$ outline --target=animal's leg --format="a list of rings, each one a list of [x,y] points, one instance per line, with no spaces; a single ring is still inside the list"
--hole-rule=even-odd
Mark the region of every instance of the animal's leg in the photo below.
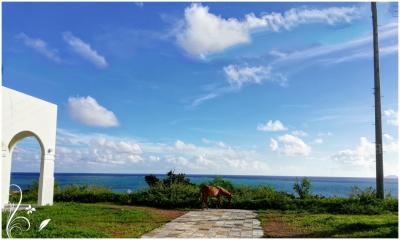
[[[204,206],[204,197],[205,196],[201,195],[201,207],[203,210]]]
[[[202,205],[204,206],[205,204],[205,206],[208,210],[208,197],[205,193],[203,196],[203,201],[202,199],[203,203]]]
[[[220,195],[218,195],[217,198],[217,208],[220,208]]]

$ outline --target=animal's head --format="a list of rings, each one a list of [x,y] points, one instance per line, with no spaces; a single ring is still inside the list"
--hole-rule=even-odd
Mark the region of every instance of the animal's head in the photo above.
[[[228,198],[231,199],[233,195],[232,193],[221,187],[218,188],[222,191],[223,195],[224,195]]]

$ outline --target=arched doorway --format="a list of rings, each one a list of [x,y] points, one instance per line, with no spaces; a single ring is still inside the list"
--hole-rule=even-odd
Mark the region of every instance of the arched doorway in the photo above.
[[[4,154],[3,150],[3,157],[6,162],[4,166],[7,168],[3,170],[3,174],[7,174],[8,176],[6,183],[2,183],[9,187],[11,178],[11,170],[13,153],[17,144],[18,143],[25,139],[34,138],[37,142],[39,146],[39,154],[40,168],[38,196],[37,203],[39,206],[46,205],[51,205],[53,201],[54,175],[53,177],[54,165],[54,150],[45,148],[43,142],[39,136],[31,131],[23,131],[16,134],[10,141]],[[7,199],[2,199],[7,204],[9,196],[9,188],[7,188]],[[32,155],[32,159],[36,156]]]

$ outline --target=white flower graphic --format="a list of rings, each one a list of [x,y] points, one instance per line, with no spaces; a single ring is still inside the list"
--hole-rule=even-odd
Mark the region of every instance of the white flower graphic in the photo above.
[[[27,214],[31,214],[35,211],[37,210],[34,208],[33,209],[31,205],[30,205],[25,209],[27,212]]]

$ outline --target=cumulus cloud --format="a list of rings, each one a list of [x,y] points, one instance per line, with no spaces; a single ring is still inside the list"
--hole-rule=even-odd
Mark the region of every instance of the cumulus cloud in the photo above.
[[[359,17],[359,9],[354,7],[334,7],[322,9],[294,8],[282,13],[265,13],[257,16],[253,13],[246,14],[243,20],[232,18],[224,18],[209,12],[209,8],[196,3],[185,9],[184,18],[176,31],[176,36],[178,44],[188,53],[193,56],[204,57],[210,54],[220,52],[227,48],[240,44],[251,42],[251,31],[257,29],[267,30],[276,32],[282,29],[289,30],[301,24],[318,23],[322,23],[332,25],[339,23],[349,23],[354,19]]]
[[[60,138],[66,138],[75,144],[64,145],[59,143],[59,138],[57,139],[56,158],[61,162],[72,162],[77,164],[94,163],[114,165],[115,164],[119,165],[124,164],[144,162],[142,155],[143,151],[138,143],[130,139],[116,138],[108,136],[95,134],[82,134],[72,133],[65,131],[58,131],[58,135],[61,135]]]
[[[114,127],[119,125],[118,121],[116,117],[112,111],[108,110],[104,107],[97,103],[95,99],[89,96],[85,97],[70,97],[68,100],[68,104],[67,106],[70,117],[76,121],[88,126],[101,127]]]
[[[387,125],[388,124],[393,126],[397,126],[399,121],[398,118],[398,112],[397,112],[392,109],[388,109],[384,111],[384,115],[386,118]]]
[[[375,155],[375,151],[374,144],[369,141],[366,137],[361,137],[360,140],[359,145],[354,149],[348,149],[340,151],[332,156],[332,159],[346,165],[353,165],[358,166],[367,167],[373,164]]]
[[[262,131],[273,132],[280,131],[284,131],[288,129],[283,125],[283,123],[278,120],[272,121],[274,120],[269,120],[267,123],[263,124],[258,124],[257,129],[257,130]]]
[[[73,51],[83,58],[100,68],[104,68],[108,66],[106,59],[102,56],[87,43],[75,36],[71,33],[66,31],[63,35],[64,41],[71,47]]]
[[[204,144],[198,145],[179,140],[171,143],[163,143],[151,142],[129,138],[113,137],[113,136],[98,134],[86,134],[76,133],[65,130],[59,130],[57,138],[57,147],[56,151],[57,162],[74,162],[79,165],[92,164],[100,164],[105,165],[112,170],[114,166],[129,166],[134,169],[157,169],[161,168],[166,171],[172,168],[187,172],[203,172],[213,169],[213,173],[236,174],[244,173],[265,174],[269,169],[262,157],[256,151],[233,146],[220,141],[214,141],[203,139]]]
[[[245,43],[250,41],[249,33],[245,26],[238,20],[233,18],[225,19],[219,16],[209,13],[209,8],[205,7],[200,4],[192,4],[191,6],[185,9],[185,19],[183,24],[176,37],[179,45],[188,53],[194,56],[203,57],[209,54],[222,51],[227,48],[241,43]]]
[[[48,44],[44,41],[38,38],[37,39],[29,37],[29,36],[24,33],[21,33],[16,36],[17,39],[22,41],[27,47],[31,48],[42,55],[51,60],[57,63],[61,63],[61,59],[58,55],[58,51],[54,49],[49,49]]]
[[[277,139],[271,138],[270,143],[270,149],[275,152],[277,152],[282,155],[291,157],[296,156],[307,156],[309,155],[311,151],[311,147],[304,142],[303,140],[298,137],[288,134],[284,134],[286,135],[279,136]]]
[[[373,167],[375,163],[375,144],[371,142],[365,137],[361,137],[359,142],[355,149],[348,149],[342,150],[332,155],[331,158],[335,161],[345,166],[354,166],[368,168]],[[398,142],[392,136],[388,134],[384,134],[384,138],[383,147],[384,154],[398,151]]]

